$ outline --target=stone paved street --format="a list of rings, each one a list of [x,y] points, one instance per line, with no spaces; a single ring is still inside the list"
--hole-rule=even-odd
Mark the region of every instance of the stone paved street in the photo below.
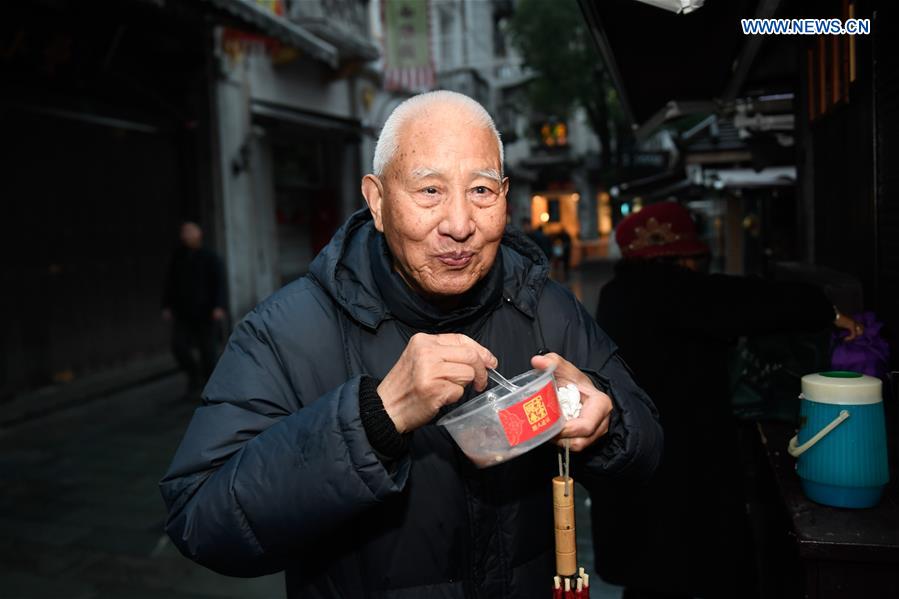
[[[191,402],[178,399],[185,382],[178,376],[170,376],[0,430],[0,590],[3,599],[191,599],[230,598],[273,599],[285,597],[282,574],[256,579],[238,579],[221,576],[185,560],[167,539],[162,528],[166,513],[156,483],[166,468],[195,407]],[[593,311],[600,283],[608,273],[608,267],[601,265],[573,273],[571,285]],[[580,563],[592,564],[586,493],[580,489],[578,511]],[[620,593],[594,580],[593,599],[612,599]]]
[[[162,531],[165,511],[157,486],[194,408],[187,402],[176,400],[184,384],[180,377],[170,377],[0,432],[0,514],[0,595],[8,599],[187,598],[229,597],[278,598],[284,596],[282,575],[250,580],[226,578],[196,565],[181,556]]]

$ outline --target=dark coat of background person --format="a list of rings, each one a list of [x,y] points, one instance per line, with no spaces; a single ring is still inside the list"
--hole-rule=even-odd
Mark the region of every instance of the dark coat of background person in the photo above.
[[[665,436],[662,462],[648,485],[622,485],[611,480],[592,491],[593,529],[598,572],[604,580],[630,588],[702,597],[743,597],[752,594],[754,559],[745,514],[737,441],[737,424],[731,412],[728,365],[729,349],[738,336],[791,331],[811,332],[827,328],[834,320],[834,308],[821,291],[810,285],[695,272],[669,262],[650,260],[624,260],[617,265],[615,277],[601,291],[596,320],[618,345],[638,384],[650,394],[658,408]]]
[[[216,308],[226,308],[225,274],[221,261],[215,253],[205,248],[192,249],[182,246],[175,251],[167,274],[162,304],[163,309],[171,310],[173,319],[172,351],[182,370],[186,371],[195,386],[210,375],[215,364],[217,329],[211,313]],[[195,346],[201,355],[199,367],[190,353]]]
[[[205,248],[191,249],[181,246],[174,253],[167,276],[163,298],[163,308],[169,308],[175,317],[187,321],[209,321],[213,308],[224,308],[226,304],[224,273],[222,264],[218,256],[212,251]]]
[[[528,237],[537,245],[548,259],[552,259],[552,241],[545,233],[541,227],[537,227],[528,233]]]
[[[464,332],[495,354],[504,373],[511,375],[530,369],[530,358],[545,345],[584,370],[615,402],[609,432],[573,465],[573,473],[591,471],[594,475],[645,480],[658,463],[662,440],[652,403],[631,379],[610,342],[570,292],[547,279],[547,263],[541,252],[521,233],[507,229],[493,270],[463,297],[462,308],[441,314],[414,294],[393,270],[382,235],[374,230],[368,211],[355,213],[312,264],[310,275],[286,286],[251,312],[237,327],[204,393],[206,405],[198,409],[161,487],[169,512],[166,530],[184,555],[220,573],[250,577],[285,569],[289,598],[360,597],[414,598],[429,597],[547,597],[554,571],[551,478],[557,471],[556,448],[548,444],[504,464],[480,471],[464,456],[443,427],[432,422],[412,433],[408,455],[385,467],[371,448],[359,417],[358,390],[361,375],[385,377],[415,332]]]

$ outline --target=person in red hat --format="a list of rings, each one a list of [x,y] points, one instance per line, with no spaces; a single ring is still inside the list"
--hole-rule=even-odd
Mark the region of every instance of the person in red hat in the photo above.
[[[624,598],[725,597],[730,598],[754,596],[754,557],[745,511],[737,443],[737,424],[731,409],[728,355],[737,337],[761,334],[816,331],[835,325],[849,330],[849,340],[862,331],[855,321],[837,312],[822,292],[810,285],[704,273],[711,250],[699,239],[689,211],[675,201],[652,204],[621,221],[615,233],[622,255],[613,279],[601,291],[597,314],[599,325],[611,336],[635,374],[635,379],[655,400],[666,437],[662,463],[648,486],[632,487],[599,480],[592,487],[592,521],[597,571],[605,581],[625,587]]]
[[[695,225],[688,210],[676,202],[662,202],[647,206],[645,210],[636,212],[622,221],[616,229],[616,240],[625,259],[635,259],[669,258],[682,261],[709,256],[710,250],[706,244],[698,239]]]

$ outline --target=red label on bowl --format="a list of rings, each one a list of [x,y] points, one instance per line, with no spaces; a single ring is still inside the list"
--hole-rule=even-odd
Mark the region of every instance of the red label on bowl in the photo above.
[[[515,446],[538,435],[554,424],[558,419],[560,415],[556,393],[551,380],[542,388],[534,394],[511,406],[498,412],[499,418],[510,445]]]

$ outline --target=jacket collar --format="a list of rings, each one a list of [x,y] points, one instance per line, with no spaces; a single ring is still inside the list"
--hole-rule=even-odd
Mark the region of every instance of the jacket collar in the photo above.
[[[392,260],[382,234],[374,228],[369,211],[364,209],[353,214],[311,264],[310,274],[354,320],[367,328],[376,329],[386,318],[396,318],[419,330],[440,331],[474,321],[504,298],[529,317],[534,317],[539,296],[548,274],[548,263],[542,251],[523,233],[509,228],[505,231],[496,263],[486,277],[467,293],[460,307],[448,313],[441,311],[414,293],[390,267]]]
[[[501,303],[503,292],[502,278],[503,270],[501,253],[497,252],[497,257],[489,272],[468,291],[459,298],[457,307],[450,310],[443,310],[430,303],[413,291],[393,267],[393,259],[383,235],[372,235],[369,239],[370,254],[375,281],[389,313],[398,320],[417,330],[435,333],[456,330],[479,320]]]

